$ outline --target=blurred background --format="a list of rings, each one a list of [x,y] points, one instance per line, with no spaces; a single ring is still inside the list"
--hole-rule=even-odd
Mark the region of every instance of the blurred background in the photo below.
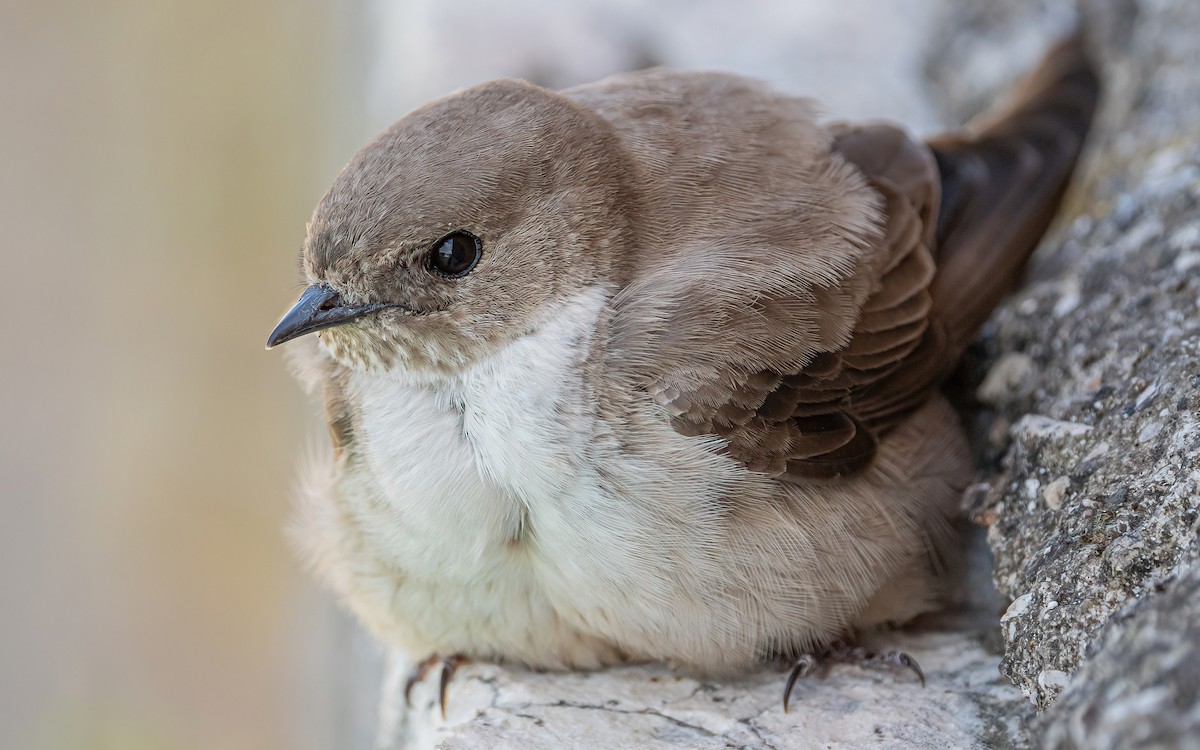
[[[939,125],[920,75],[923,45],[937,0],[725,2],[402,0],[0,0],[0,525],[0,748],[291,748],[370,747],[380,654],[307,578],[284,536],[294,469],[306,445],[325,438],[314,412],[287,374],[280,353],[263,351],[264,337],[301,289],[294,265],[310,211],[342,163],[375,132],[426,99],[490,78],[518,75],[556,88],[647,65],[736,70],[821,99],[830,116],[891,118],[924,132]]]

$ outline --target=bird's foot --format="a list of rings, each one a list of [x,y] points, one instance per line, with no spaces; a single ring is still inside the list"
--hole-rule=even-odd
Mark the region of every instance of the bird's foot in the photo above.
[[[902,651],[873,652],[861,647],[842,644],[834,644],[819,652],[801,655],[796,661],[786,682],[783,702],[785,714],[788,710],[790,697],[798,680],[814,673],[824,675],[833,664],[850,664],[862,667],[887,669],[892,671],[905,670],[913,672],[919,680],[922,687],[925,687],[925,677],[919,664],[913,657]]]
[[[441,671],[439,689],[439,702],[442,719],[446,719],[447,692],[448,686],[459,667],[471,661],[470,657],[460,653],[444,657],[435,653],[420,662],[415,666],[406,681],[404,691],[405,706],[411,707],[411,693],[414,686],[419,682],[423,681],[436,666],[441,665]]]

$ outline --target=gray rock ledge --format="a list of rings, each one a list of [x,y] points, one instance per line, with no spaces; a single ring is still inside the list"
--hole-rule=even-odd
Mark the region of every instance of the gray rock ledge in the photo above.
[[[1108,94],[1087,163],[1057,231],[1035,258],[1030,282],[997,313],[985,341],[987,374],[976,396],[994,408],[995,421],[985,429],[984,455],[1004,455],[986,482],[989,488],[973,495],[971,513],[988,530],[997,587],[1013,601],[1001,622],[1005,648],[1002,670],[1044,713],[1034,729],[1047,747],[1200,747],[1200,665],[1196,559],[1200,552],[1200,46],[1200,4],[1192,0],[1144,0],[1138,3],[1099,1],[1083,3],[1107,71]],[[956,37],[960,49],[971,49],[971,33],[982,39],[1032,23],[1064,3],[971,0],[956,7],[952,21],[971,30]],[[955,70],[935,60],[934,73],[956,91],[970,87]]]

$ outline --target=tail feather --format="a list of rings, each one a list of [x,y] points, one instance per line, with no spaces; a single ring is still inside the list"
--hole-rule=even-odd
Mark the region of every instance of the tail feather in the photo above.
[[[953,348],[961,348],[969,342],[997,304],[1018,281],[1025,262],[1052,221],[1067,186],[1091,124],[1100,92],[1099,79],[1081,34],[1061,42],[1017,90],[1011,103],[995,115],[986,115],[959,132],[929,140],[941,177],[941,196],[936,235],[938,273],[931,288],[935,314],[942,320]]]

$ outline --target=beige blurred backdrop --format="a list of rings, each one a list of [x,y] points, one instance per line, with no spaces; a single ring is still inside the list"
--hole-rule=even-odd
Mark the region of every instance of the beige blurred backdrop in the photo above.
[[[371,746],[378,655],[304,575],[283,534],[295,466],[306,442],[324,437],[311,409],[287,375],[279,352],[263,352],[266,333],[300,289],[294,263],[309,212],[338,168],[371,133],[426,99],[481,80],[512,74],[559,87],[650,64],[723,69],[764,77],[783,88],[819,96],[833,115],[892,117],[926,130],[937,120],[919,84],[919,49],[935,0],[744,0],[738,3],[673,0],[511,0],[0,0],[0,566],[0,749],[358,748]]]
[[[304,399],[285,373],[278,352],[263,352],[265,336],[296,290],[295,258],[311,208],[364,132],[357,4],[330,0],[50,0],[0,0],[0,590],[0,748],[255,748],[339,747],[340,624],[303,576],[282,533],[295,462],[305,440],[318,433]]]

